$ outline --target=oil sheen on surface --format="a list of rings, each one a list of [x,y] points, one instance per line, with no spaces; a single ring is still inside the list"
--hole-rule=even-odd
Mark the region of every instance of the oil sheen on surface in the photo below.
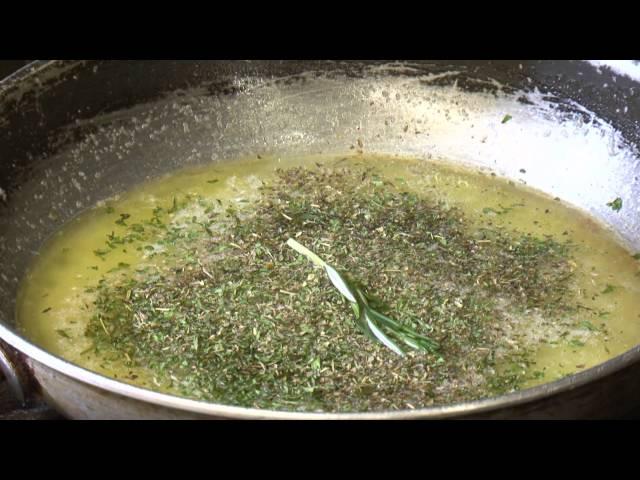
[[[279,158],[247,159],[177,172],[167,177],[152,181],[86,212],[60,230],[45,246],[24,281],[18,303],[18,324],[26,336],[46,350],[87,368],[121,380],[155,390],[177,393],[155,377],[154,372],[112,359],[108,361],[91,351],[92,343],[85,333],[93,299],[87,288],[95,285],[105,272],[123,265],[135,267],[143,261],[144,250],[120,248],[105,256],[96,255],[104,248],[105,238],[114,231],[114,212],[126,212],[129,224],[149,218],[156,207],[170,205],[176,196],[192,195],[242,205],[258,197],[260,185],[274,177],[275,170],[303,166],[339,164],[341,168],[371,166],[382,178],[403,183],[403,188],[425,198],[431,198],[460,209],[475,228],[498,228],[542,238],[546,235],[573,244],[574,295],[585,308],[583,327],[565,331],[555,331],[551,325],[546,332],[524,330],[523,341],[535,349],[533,364],[521,367],[527,370],[519,389],[550,381],[593,366],[625,351],[640,342],[640,264],[616,241],[614,236],[586,214],[566,206],[560,201],[484,173],[470,171],[441,162],[427,162],[402,158],[374,156],[347,157]]]

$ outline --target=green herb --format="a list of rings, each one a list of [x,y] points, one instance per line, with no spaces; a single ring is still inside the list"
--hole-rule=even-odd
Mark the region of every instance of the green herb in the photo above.
[[[488,214],[503,215],[510,212],[511,211],[516,207],[523,207],[526,205],[519,203],[517,204],[513,204],[509,207],[505,207],[501,205],[498,205],[499,209],[500,210],[489,207],[487,207],[483,208],[483,212],[484,214]]]
[[[614,200],[605,204],[608,206],[613,210],[617,212],[621,210],[622,206],[622,199],[619,197]]]
[[[62,329],[59,329],[55,330],[57,334],[64,338],[69,339],[73,338],[68,334],[68,333],[66,330]]]
[[[107,250],[101,249],[97,249],[93,251],[94,255],[95,255],[104,260],[104,257],[111,251]]]
[[[632,255],[632,259],[633,258],[636,260],[640,260],[640,252],[638,253],[637,253],[634,255]]]
[[[601,293],[604,294],[608,294],[613,292],[617,288],[609,284],[607,284],[605,288]]]
[[[177,212],[179,208],[178,203],[178,201],[176,197],[175,198],[174,196],[173,201],[171,208],[167,210],[167,213],[172,214]]]
[[[398,355],[404,356],[405,353],[389,336],[401,341],[411,348],[432,353],[437,350],[437,343],[424,336],[420,335],[411,329],[404,327],[388,317],[373,309],[369,304],[369,300],[363,291],[355,286],[318,256],[293,239],[289,239],[286,244],[306,257],[315,264],[324,268],[329,278],[338,291],[351,303],[356,317],[357,324],[366,336],[372,339],[376,339]]]
[[[123,270],[124,269],[126,269],[130,267],[130,264],[123,262],[119,262],[116,267],[114,267],[107,272],[107,273],[111,273]]]
[[[591,331],[595,331],[599,330],[590,322],[591,321],[585,320],[579,323],[580,326],[585,329]]]
[[[512,115],[506,114],[503,118],[501,123],[504,124],[511,120],[514,117],[510,116]]]
[[[128,214],[124,213],[125,214],[120,214],[120,218],[119,219],[115,221],[115,223],[122,226],[126,226],[126,222],[125,221],[132,215]]]

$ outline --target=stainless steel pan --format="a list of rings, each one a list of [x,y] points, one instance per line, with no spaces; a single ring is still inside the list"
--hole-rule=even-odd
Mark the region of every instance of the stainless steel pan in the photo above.
[[[36,61],[0,83],[0,339],[0,364],[17,395],[41,395],[64,415],[73,418],[491,418],[588,418],[624,416],[640,405],[640,345],[599,366],[551,383],[498,398],[411,411],[351,414],[307,414],[254,410],[188,400],[127,385],[84,370],[31,344],[15,328],[15,305],[18,283],[44,240],[66,221],[97,202],[142,181],[183,166],[223,161],[249,155],[284,155],[351,152],[355,149],[423,158],[443,157],[531,185],[586,210],[613,228],[630,249],[640,249],[640,169],[636,147],[640,142],[640,85],[629,62],[627,75],[583,61],[484,61],[386,62]],[[616,196],[623,196],[625,215],[615,214],[604,204]],[[506,113],[514,116],[507,129],[499,122]]]

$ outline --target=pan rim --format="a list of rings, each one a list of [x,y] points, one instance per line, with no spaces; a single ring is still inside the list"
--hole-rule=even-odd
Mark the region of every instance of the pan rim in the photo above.
[[[195,400],[159,392],[125,383],[83,368],[46,351],[14,332],[4,325],[0,323],[0,338],[29,358],[70,378],[112,393],[155,405],[214,417],[221,416],[240,419],[309,420],[317,419],[332,420],[367,420],[386,419],[391,420],[414,419],[438,419],[453,418],[495,411],[528,403],[572,390],[623,369],[640,358],[640,345],[635,346],[626,352],[584,371],[572,374],[555,381],[503,395],[471,401],[409,410],[360,412],[295,412],[242,407]]]

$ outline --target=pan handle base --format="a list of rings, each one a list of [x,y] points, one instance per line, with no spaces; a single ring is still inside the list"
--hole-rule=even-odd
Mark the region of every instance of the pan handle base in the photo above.
[[[20,361],[16,352],[4,342],[0,341],[0,369],[9,388],[14,397],[22,406],[26,406],[30,382],[25,372],[26,368]]]

